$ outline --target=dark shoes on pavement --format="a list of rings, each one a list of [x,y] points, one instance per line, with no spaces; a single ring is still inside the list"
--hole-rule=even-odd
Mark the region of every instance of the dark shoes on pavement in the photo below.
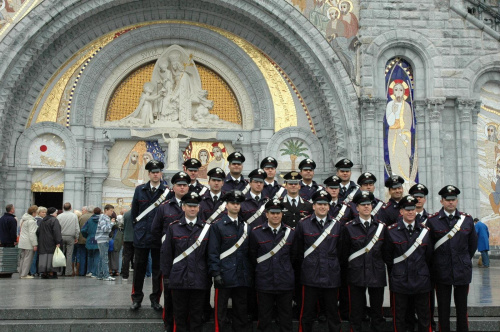
[[[133,302],[131,306],[130,305],[130,310],[134,311],[138,310],[141,306],[141,303],[137,302]]]
[[[151,306],[155,311],[159,312],[163,310],[163,307],[157,302],[153,302],[152,301]]]

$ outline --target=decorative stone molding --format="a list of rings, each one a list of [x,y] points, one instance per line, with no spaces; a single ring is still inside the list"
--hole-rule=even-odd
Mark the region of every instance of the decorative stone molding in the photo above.
[[[435,122],[440,123],[441,121],[441,116],[442,112],[444,109],[444,104],[446,100],[446,98],[430,98],[428,99],[427,100],[427,108],[430,113],[430,118],[431,122]]]
[[[456,106],[459,111],[460,117],[460,121],[463,122],[471,122],[472,120],[472,115],[476,106],[477,100],[473,99],[465,99],[460,98],[456,99]]]

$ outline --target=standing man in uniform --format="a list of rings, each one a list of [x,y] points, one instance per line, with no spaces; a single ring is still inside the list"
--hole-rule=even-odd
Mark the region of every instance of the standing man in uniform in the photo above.
[[[191,181],[190,177],[185,172],[181,171],[173,175],[171,179],[172,189],[174,196],[160,205],[157,209],[157,211],[151,227],[152,233],[152,247],[160,249],[162,245],[162,238],[167,232],[169,225],[174,221],[179,220],[183,217],[184,213],[181,200],[189,191],[189,185]],[[168,290],[164,292],[164,298],[163,319],[167,331],[172,332],[173,330],[173,307],[171,294]]]
[[[328,214],[330,206],[331,196],[324,190],[319,190],[312,196],[314,213],[297,224],[295,232],[294,246],[298,256],[301,268],[301,282],[303,286],[302,293],[303,298],[299,330],[305,332],[311,332],[313,328],[313,323],[316,316],[317,303],[320,298],[324,299],[327,324],[329,332],[340,331],[341,323],[337,303],[338,290],[341,284],[340,267],[339,257],[341,224],[329,218]]]
[[[199,169],[202,165],[200,161],[195,158],[191,158],[186,160],[183,164],[184,172],[186,172],[189,176],[191,180],[191,182],[189,185],[189,191],[198,193],[199,194],[204,187],[201,183],[197,180],[199,172]]]
[[[226,176],[224,171],[218,167],[212,169],[207,172],[209,189],[202,196],[202,200],[200,204],[200,210],[199,214],[202,219],[207,222],[216,210],[221,206],[222,202],[221,198],[224,193],[222,190],[223,182]],[[221,217],[215,216],[210,222],[211,223]]]
[[[358,191],[352,200],[356,205],[357,213],[354,218],[346,224],[342,231],[342,268],[347,269],[347,276],[349,292],[349,319],[352,332],[362,331],[362,321],[364,317],[362,308],[366,305],[366,291],[368,290],[370,305],[369,315],[371,319],[371,331],[382,332],[384,326],[383,309],[384,289],[386,285],[386,276],[385,265],[382,255],[384,247],[384,241],[385,225],[372,216],[372,203],[375,198],[372,192],[366,191]]]
[[[264,180],[264,187],[263,192],[264,196],[268,197],[272,199],[278,191],[280,187],[278,183],[275,179],[276,174],[276,170],[278,166],[278,162],[275,158],[271,157],[267,157],[262,160],[260,164],[260,168],[266,172],[267,176]]]
[[[247,184],[243,176],[242,177],[243,164],[245,161],[244,155],[239,152],[232,152],[227,158],[229,165],[228,164],[229,170],[229,174],[227,175],[222,188],[222,191],[227,192],[234,190],[238,190],[243,191],[247,185]]]
[[[385,185],[388,189],[390,196],[389,200],[381,209],[379,213],[379,220],[383,222],[388,226],[393,224],[397,222],[400,215],[400,209],[399,202],[403,196],[403,189],[404,179],[398,175],[394,175],[385,180]]]
[[[342,203],[339,197],[341,179],[337,175],[333,175],[325,179],[323,183],[326,191],[331,195],[332,199],[330,202],[329,217],[334,218],[337,216],[341,209]]]
[[[307,159],[302,160],[299,164],[300,175],[302,176],[301,187],[299,193],[300,196],[303,200],[310,201],[314,193],[321,188],[313,179],[316,166],[316,163],[311,159],[307,158]]]
[[[433,251],[429,231],[424,225],[415,222],[415,215],[416,199],[409,195],[404,197],[399,201],[400,211],[402,217],[398,222],[387,227],[385,238],[384,259],[387,265],[390,282],[390,289],[393,302],[393,313],[394,331],[406,331],[406,318],[409,302],[413,302],[418,318],[418,332],[430,332],[430,315],[429,294],[431,287],[430,268]]]
[[[341,184],[340,188],[339,197],[341,202],[345,200],[350,193],[356,188],[356,184],[350,180],[352,173],[351,169],[354,165],[352,161],[346,158],[345,158],[338,161],[334,166],[338,169],[336,174],[341,180]]]
[[[153,244],[152,226],[157,208],[156,206],[144,215],[144,211],[155,204],[160,198],[166,190],[165,186],[161,183],[162,179],[162,170],[164,165],[161,161],[151,160],[146,164],[145,169],[148,170],[148,174],[150,181],[136,187],[132,201],[131,216],[133,222],[134,244],[135,257],[134,262],[134,270],[132,294],[132,301],[131,310],[138,310],[141,306],[144,295],[143,288],[149,254],[151,253],[152,263],[152,292],[150,295],[151,307],[157,311],[161,311],[162,307],[159,303],[162,290],[162,285],[160,267],[160,247]]]
[[[173,305],[174,331],[183,332],[194,331],[203,332],[202,314],[205,294],[212,284],[208,272],[207,260],[208,234],[210,225],[197,217],[201,198],[196,192],[192,191],[184,195],[181,200],[184,216],[169,225],[161,250],[161,266],[165,292],[171,292]]]
[[[241,203],[240,216],[242,221],[246,222],[253,227],[260,225],[265,221],[265,214],[263,214],[264,205],[268,201],[268,197],[264,197],[262,192],[264,185],[264,180],[266,177],[266,172],[261,169],[255,169],[248,175],[250,183],[250,190],[245,196],[245,201]]]
[[[283,205],[284,205],[282,222],[293,228],[295,228],[300,220],[313,213],[312,205],[309,201],[304,200],[299,196],[300,184],[302,177],[298,172],[292,171],[284,175],[286,193],[282,200]]]
[[[434,247],[433,268],[438,308],[439,332],[450,332],[450,314],[451,294],[453,288],[456,311],[457,323],[456,331],[461,332],[468,331],[467,300],[469,287],[472,277],[472,259],[477,249],[477,236],[472,217],[457,210],[458,198],[460,191],[457,187],[449,185],[442,188],[439,193],[443,207],[439,212],[430,216],[426,225],[429,227]]]
[[[234,190],[227,193],[222,198],[227,204],[227,214],[215,221],[210,230],[208,253],[209,274],[214,278],[215,292],[214,306],[215,310],[215,331],[225,332],[230,330],[225,325],[227,314],[228,299],[232,297],[232,331],[245,331],[248,325],[247,314],[247,295],[249,288],[253,283],[248,255],[248,238],[251,227],[239,218],[240,205],[245,199],[241,191]]]
[[[292,331],[292,301],[294,286],[294,278],[293,267],[296,256],[292,250],[292,243],[294,236],[294,230],[282,222],[283,211],[284,207],[279,199],[274,199],[266,203],[266,215],[268,222],[253,229],[250,235],[249,254],[255,277],[255,284],[258,300],[258,323],[257,327],[259,331],[272,331],[271,324],[273,316],[273,310],[276,304],[277,323],[281,332]]]

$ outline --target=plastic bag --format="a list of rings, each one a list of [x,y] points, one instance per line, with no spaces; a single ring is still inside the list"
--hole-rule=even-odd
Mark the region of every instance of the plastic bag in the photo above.
[[[56,247],[53,257],[52,263],[52,267],[56,268],[57,267],[65,267],[66,265],[66,259],[63,253],[59,247]]]

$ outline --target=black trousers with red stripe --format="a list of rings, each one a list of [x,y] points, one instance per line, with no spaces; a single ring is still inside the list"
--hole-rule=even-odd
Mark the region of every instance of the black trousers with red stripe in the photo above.
[[[173,331],[178,332],[203,332],[203,323],[202,318],[204,302],[206,290],[194,290],[175,289],[171,290],[173,309],[174,326]]]
[[[324,306],[327,322],[328,332],[339,332],[341,329],[341,322],[339,314],[337,302],[338,300],[338,288],[320,288],[307,286],[303,286],[302,295],[303,293],[302,299],[303,297],[299,328],[299,332],[312,332],[313,328],[313,324],[316,317],[317,304],[319,299],[324,299],[325,307]]]
[[[280,332],[292,332],[292,306],[293,290],[288,291],[270,293],[268,292],[257,291],[258,309],[258,323],[257,327],[258,331],[268,332],[273,330],[272,326],[273,310],[276,304],[276,312],[279,319],[278,325]]]
[[[393,300],[394,305],[392,309],[393,315],[394,332],[406,332],[406,316],[408,309],[408,304],[413,300],[418,319],[418,332],[431,332],[430,319],[430,299],[429,292],[418,294],[404,294],[391,292],[391,296]]]
[[[239,332],[243,332],[248,329],[247,308],[247,303],[248,287],[236,287],[234,288],[223,288],[215,289],[215,299],[214,303],[215,311],[215,332],[229,332],[234,331]],[[225,324],[227,316],[227,310],[229,297],[232,299],[232,329],[227,327]]]
[[[366,303],[366,291],[368,288],[368,291],[370,302],[369,314],[371,319],[371,326],[370,331],[378,332],[383,330],[385,321],[383,317],[383,309],[384,287],[362,287],[351,285],[349,287],[349,313],[351,329],[351,332],[355,332],[362,331],[362,323],[364,316],[364,310]]]
[[[469,285],[455,285],[455,286],[436,283],[436,295],[438,308],[439,332],[450,332],[450,311],[452,287],[453,289],[456,311],[457,323],[457,332],[468,332],[468,323],[467,304]]]
[[[131,297],[133,302],[142,303],[144,296],[143,289],[148,261],[149,253],[151,250],[152,268],[152,292],[150,295],[150,301],[153,302],[159,303],[162,293],[163,286],[162,275],[160,269],[160,249],[156,248],[134,248],[135,257],[134,260],[134,265],[133,288]]]

